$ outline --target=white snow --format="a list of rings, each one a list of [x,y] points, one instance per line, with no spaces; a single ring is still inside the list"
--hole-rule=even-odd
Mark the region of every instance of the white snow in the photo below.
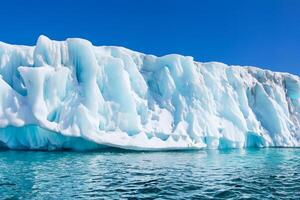
[[[274,72],[252,67],[228,66],[218,62],[202,63],[193,61],[193,58],[179,55],[169,55],[161,57],[139,53],[120,47],[94,46],[88,41],[81,39],[68,39],[64,41],[53,41],[44,36],[40,36],[35,47],[12,45],[0,43],[0,145],[14,149],[53,149],[68,148],[80,150],[99,148],[110,146],[128,149],[143,150],[218,148],[267,147],[271,146],[290,147],[300,147],[300,77],[291,74]]]

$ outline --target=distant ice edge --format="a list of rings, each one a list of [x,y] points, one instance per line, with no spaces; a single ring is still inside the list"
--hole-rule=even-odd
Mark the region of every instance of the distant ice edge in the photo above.
[[[95,149],[111,146],[125,149],[140,150],[189,149],[211,148],[216,149],[254,147],[300,147],[300,77],[291,74],[274,72],[253,67],[228,66],[218,62],[203,63],[193,61],[192,57],[172,54],[160,57],[139,53],[120,47],[105,46],[95,47],[87,40],[72,38],[65,41],[53,41],[44,36],[40,36],[35,47],[23,46],[0,43],[0,146],[12,149],[40,149],[44,150],[67,149],[82,150]]]

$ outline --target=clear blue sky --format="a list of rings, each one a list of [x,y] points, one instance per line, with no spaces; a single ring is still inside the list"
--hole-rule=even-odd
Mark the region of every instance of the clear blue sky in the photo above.
[[[82,1],[76,0],[49,0],[48,2],[28,0],[7,0],[1,1],[0,12],[0,40],[9,43],[33,45],[40,34],[44,34],[52,39],[61,40],[70,37],[81,37],[89,40],[96,45],[113,45],[124,46],[134,50],[157,55],[163,55],[171,53],[176,53],[193,56],[197,61],[220,61],[228,64],[251,65],[278,71],[285,71],[300,75],[300,0],[186,0],[86,0]]]

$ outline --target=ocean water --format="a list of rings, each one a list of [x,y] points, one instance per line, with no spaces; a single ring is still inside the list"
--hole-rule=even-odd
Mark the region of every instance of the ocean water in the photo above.
[[[0,199],[7,199],[129,199],[251,199],[300,199],[300,149],[284,148],[271,148],[269,149],[216,150],[155,152],[137,152],[110,150],[95,152],[51,152],[17,151],[0,151]]]

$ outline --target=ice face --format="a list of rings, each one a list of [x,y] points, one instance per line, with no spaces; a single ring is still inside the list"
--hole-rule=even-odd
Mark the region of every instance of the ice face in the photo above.
[[[16,149],[50,149],[71,148],[76,150],[99,148],[110,146],[128,149],[143,150],[218,148],[232,148],[277,146],[300,147],[300,77],[290,74],[273,72],[252,67],[229,66],[215,62],[205,63],[195,62],[192,57],[177,55],[169,55],[161,57],[139,53],[120,47],[94,46],[88,41],[81,39],[68,39],[62,42],[52,41],[44,36],[40,36],[35,47],[19,46],[0,43],[0,146]]]

